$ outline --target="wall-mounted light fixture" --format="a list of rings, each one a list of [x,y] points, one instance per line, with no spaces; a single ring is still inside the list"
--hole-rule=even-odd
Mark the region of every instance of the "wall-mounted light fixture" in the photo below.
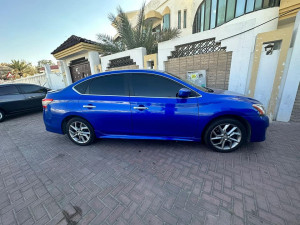
[[[274,47],[274,43],[270,43],[264,47],[266,52],[266,55],[272,55]]]

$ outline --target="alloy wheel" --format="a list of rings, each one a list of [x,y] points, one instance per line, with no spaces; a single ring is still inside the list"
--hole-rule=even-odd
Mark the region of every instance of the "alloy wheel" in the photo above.
[[[91,132],[87,125],[85,123],[78,121],[74,121],[74,122],[70,124],[69,129],[69,133],[71,138],[76,142],[81,144],[85,144],[86,143],[90,140],[91,136]]]
[[[225,123],[227,124],[222,124],[217,126],[211,131],[210,138],[212,145],[218,149],[223,150],[230,150],[234,148],[241,142],[242,138],[242,133],[238,126],[234,125],[235,124]]]

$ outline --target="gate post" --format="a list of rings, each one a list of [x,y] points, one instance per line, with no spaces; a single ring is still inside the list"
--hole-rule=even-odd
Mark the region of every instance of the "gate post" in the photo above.
[[[43,65],[45,69],[46,79],[47,77],[48,88],[52,89],[53,88],[50,75],[51,73],[51,69],[49,64],[45,64]]]
[[[66,62],[64,61],[66,60],[61,60],[59,61],[60,63],[60,71],[66,78],[66,86],[67,86],[73,83],[72,80],[70,71],[68,66]]]
[[[96,51],[89,51],[88,54],[88,60],[90,64],[91,74],[91,75],[96,74],[100,72],[98,68],[99,68],[100,62],[99,53]]]

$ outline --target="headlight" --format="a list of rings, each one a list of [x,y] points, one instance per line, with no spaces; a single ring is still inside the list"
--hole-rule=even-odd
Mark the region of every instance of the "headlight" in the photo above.
[[[263,105],[259,104],[255,104],[251,105],[258,111],[259,115],[262,115],[260,116],[265,115],[265,110]]]

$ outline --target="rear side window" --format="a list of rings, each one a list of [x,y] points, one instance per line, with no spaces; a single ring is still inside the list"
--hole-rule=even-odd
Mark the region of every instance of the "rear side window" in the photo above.
[[[19,86],[22,92],[22,93],[26,94],[33,93],[43,93],[45,92],[45,88],[39,86],[33,85],[21,85]]]
[[[128,96],[129,94],[128,88],[126,83],[125,74],[113,74],[115,75],[110,75],[102,76],[92,79],[86,92],[87,94],[98,95],[109,95],[124,96]]]
[[[132,78],[131,81],[133,89],[134,95],[134,96],[153,97],[172,97],[176,98],[178,93],[181,88],[185,88],[186,87],[172,80],[158,75],[150,74],[132,74]],[[196,92],[191,91],[191,97],[197,96]]]
[[[74,87],[75,90],[81,94],[86,94],[87,89],[90,82],[90,80],[89,80],[82,82],[75,86]]]
[[[13,85],[9,86],[0,87],[0,96],[5,95],[10,95],[19,94],[18,89]]]

